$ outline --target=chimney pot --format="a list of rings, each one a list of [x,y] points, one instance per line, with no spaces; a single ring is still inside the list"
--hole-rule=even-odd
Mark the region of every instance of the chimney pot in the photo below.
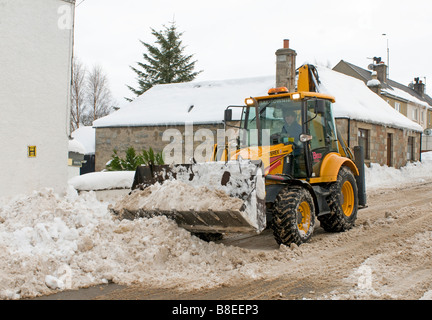
[[[416,92],[423,96],[425,92],[425,85],[422,80],[418,77],[414,79],[415,82],[413,87]]]
[[[289,49],[289,39],[285,39],[283,42],[283,48],[285,49]]]

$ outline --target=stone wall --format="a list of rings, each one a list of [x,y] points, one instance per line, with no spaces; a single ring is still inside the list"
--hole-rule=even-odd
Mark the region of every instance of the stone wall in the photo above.
[[[233,128],[227,127],[228,133],[224,131],[224,124],[204,124],[206,125],[182,126],[167,125],[163,126],[129,127],[96,128],[96,159],[95,170],[100,171],[104,169],[106,164],[111,158],[114,148],[122,158],[129,147],[134,147],[137,152],[141,152],[143,149],[147,150],[151,147],[156,153],[167,151],[166,163],[188,163],[193,156],[199,161],[209,156],[218,138],[227,141],[226,136],[233,137],[236,133],[230,132]],[[387,146],[387,135],[392,134],[392,148],[390,165],[396,168],[404,167],[407,163],[408,137],[415,137],[415,161],[420,160],[420,151],[421,133],[377,125],[354,120],[342,119],[335,119],[338,129],[351,148],[358,145],[358,128],[369,130],[369,159],[365,160],[366,164],[375,163],[382,165],[389,165]]]
[[[219,139],[224,139],[224,124],[203,124],[201,125],[176,125],[133,127],[118,127],[96,128],[96,133],[95,170],[98,171],[105,169],[107,163],[111,158],[114,149],[117,151],[120,157],[124,157],[126,151],[129,147],[133,147],[137,152],[141,152],[143,149],[147,150],[151,147],[155,153],[166,151],[166,163],[188,163],[193,156],[199,161],[209,156],[213,149],[214,145],[217,141],[219,133]],[[232,130],[237,131],[231,127],[227,127],[228,136],[231,136]]]
[[[358,146],[358,129],[364,129],[369,131],[369,159],[365,159],[365,163],[369,166],[372,163],[377,163],[381,165],[390,165],[396,168],[404,167],[407,163],[408,143],[408,137],[414,137],[415,141],[414,152],[414,161],[420,160],[421,140],[421,133],[413,131],[393,128],[375,124],[367,123],[359,121],[346,119],[336,119],[337,127],[349,146],[350,147]],[[391,134],[391,152],[388,154],[388,134]],[[391,155],[391,159],[387,158]]]

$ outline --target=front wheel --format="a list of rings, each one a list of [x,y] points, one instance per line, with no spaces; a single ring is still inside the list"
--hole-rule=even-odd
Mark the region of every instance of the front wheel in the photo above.
[[[296,186],[288,186],[282,190],[276,198],[273,213],[272,229],[274,237],[278,244],[290,245],[292,243],[299,245],[308,241],[309,241],[312,235],[315,223],[315,208],[313,199],[311,193],[304,188]]]
[[[331,213],[329,214],[318,217],[321,226],[328,232],[340,232],[348,230],[352,228],[357,218],[358,204],[358,191],[355,177],[349,168],[342,166],[339,172],[337,181],[331,184],[330,189],[330,194],[327,200]]]

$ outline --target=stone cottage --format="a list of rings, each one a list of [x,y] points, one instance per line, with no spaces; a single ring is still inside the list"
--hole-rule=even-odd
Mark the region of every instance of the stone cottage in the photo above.
[[[178,163],[188,163],[192,157],[198,158],[201,154],[205,155],[212,151],[213,144],[221,135],[224,128],[223,122],[225,109],[230,105],[244,105],[244,100],[252,95],[266,95],[269,87],[273,87],[274,77],[253,78],[218,81],[208,81],[158,85],[152,88],[125,107],[105,117],[96,120],[93,125],[96,129],[95,147],[96,171],[103,170],[110,159],[115,148],[121,156],[131,146],[139,152],[143,149],[147,150],[151,147],[155,152],[161,152],[168,149],[180,150],[172,161]],[[236,108],[233,117],[235,125],[241,117],[241,108]]]
[[[388,77],[388,66],[382,61],[380,57],[374,57],[374,63],[370,64],[367,70],[343,60],[342,60],[332,69],[334,70],[356,78],[362,81],[374,92],[389,104],[396,110],[414,122],[422,126],[424,133],[421,140],[422,146],[422,151],[432,151],[432,99],[425,91],[425,83],[418,76],[408,85],[404,85],[393,80]]]
[[[391,166],[398,168],[404,166],[409,161],[418,161],[421,157],[421,150],[422,126],[410,120],[405,116],[398,112],[371,90],[363,81],[358,77],[354,77],[322,67],[318,67],[318,91],[332,95],[337,99],[333,107],[338,129],[350,147],[361,145],[365,152],[365,164],[376,163]],[[292,89],[295,85],[295,77],[292,66],[296,64],[296,52],[289,48],[289,41],[285,39],[283,48],[276,51],[277,60],[276,69],[276,86],[284,86]],[[379,65],[376,70],[381,70]]]
[[[373,92],[360,80],[326,68],[318,67],[320,78],[319,90],[337,97],[334,106],[334,113],[338,129],[350,148],[359,145],[363,146],[366,164],[375,163],[399,168],[406,165],[408,161],[420,161],[420,142],[423,129],[420,125],[412,121],[391,107],[388,103]]]
[[[223,129],[224,110],[230,105],[244,105],[244,99],[251,96],[266,96],[269,88],[283,86],[294,92],[296,85],[296,52],[289,48],[289,42],[285,39],[284,47],[276,51],[276,76],[220,81],[192,82],[188,83],[159,85],[152,88],[127,106],[110,115],[95,121],[96,135],[96,171],[102,170],[116,148],[121,155],[130,145],[138,150],[152,148],[158,153],[174,142],[173,148],[180,144],[182,157],[173,162],[187,162],[201,146],[203,135],[216,137],[219,129]],[[394,110],[389,104],[375,94],[361,81],[354,78],[326,68],[318,67],[320,83],[318,87],[320,91],[335,96],[334,110],[338,127],[350,146],[362,145],[367,153],[366,163],[388,164],[397,167],[404,166],[408,160],[417,160],[421,157],[419,143],[422,131],[422,127]],[[239,111],[232,118],[237,121],[241,119],[241,108],[234,108]],[[186,144],[194,147],[185,148]]]

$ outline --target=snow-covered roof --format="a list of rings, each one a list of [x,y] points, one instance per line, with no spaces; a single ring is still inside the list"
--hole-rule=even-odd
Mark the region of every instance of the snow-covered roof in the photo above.
[[[381,83],[381,93],[387,96],[413,103],[423,106],[427,108],[432,108],[432,99],[429,95],[425,94],[421,94],[412,88],[412,87],[401,84],[391,79],[387,79],[385,83]],[[353,64],[343,60],[341,60],[335,68],[342,66],[338,68],[339,71],[346,67],[350,68],[353,72],[357,74],[366,83],[371,80],[373,75],[376,75],[376,71],[372,71],[366,70]]]
[[[71,135],[73,138],[81,143],[84,149],[84,154],[95,154],[95,129],[90,126],[81,126],[73,132],[72,133]]]
[[[399,128],[403,128],[418,131],[423,131],[422,127],[418,124],[412,121],[397,111],[381,98],[367,87],[363,81],[354,78],[321,66],[317,66],[318,72],[321,83],[319,87],[320,92],[329,94],[335,97],[336,101],[334,105],[334,116],[338,118],[347,118]]]
[[[93,122],[94,128],[103,127],[111,127],[177,124],[182,124],[191,122],[195,124],[222,123],[225,109],[230,105],[244,105],[244,100],[249,97],[266,95],[269,88],[274,87],[275,76],[216,81],[189,82],[187,83],[156,85],[128,105],[109,115]],[[233,118],[239,120],[241,113],[239,109],[234,109]]]
[[[431,108],[432,106],[427,103],[427,102],[421,100],[413,95],[412,95],[401,89],[395,87],[392,87],[388,88],[383,88],[380,92],[385,93],[388,95],[400,98],[423,106],[427,108]]]
[[[274,87],[275,76],[230,80],[197,82],[174,84],[157,85],[126,106],[108,116],[96,120],[93,125],[95,128],[102,127],[121,127],[126,126],[171,125],[189,123],[199,124],[212,123],[222,123],[224,111],[228,105],[244,105],[244,99],[251,96],[260,96],[267,95],[268,89]],[[348,118],[400,128],[404,128],[417,131],[422,131],[422,127],[399,113],[366,86],[364,82],[324,67],[317,67],[321,82],[320,91],[334,96],[336,100],[334,111],[336,117]],[[240,119],[240,109],[234,109],[234,119]]]
[[[68,151],[70,152],[74,152],[80,154],[85,154],[85,149],[83,145],[78,141],[75,139],[70,139],[68,143]]]

